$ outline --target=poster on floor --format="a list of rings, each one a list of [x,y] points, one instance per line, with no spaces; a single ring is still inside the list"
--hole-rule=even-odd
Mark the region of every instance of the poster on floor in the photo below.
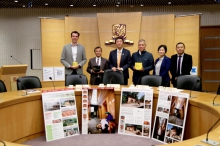
[[[158,141],[165,143],[173,143],[178,142],[183,140],[184,131],[186,118],[187,113],[188,103],[189,94],[165,91],[160,91],[159,94],[158,98],[158,102],[155,115],[154,126],[153,131],[152,138]]]
[[[51,141],[68,137],[79,135],[79,128],[77,112],[75,96],[75,94],[74,90],[70,89],[62,89],[60,90],[46,91],[42,91],[42,100],[43,108],[44,120],[46,136],[46,141]]]
[[[146,138],[150,138],[151,128],[152,113],[153,99],[153,89],[136,89],[122,88],[121,94],[120,107],[119,119],[118,132],[120,134],[142,137]]]
[[[82,134],[98,134],[115,133],[115,105],[114,88],[110,87],[104,87],[102,88],[87,88],[82,89]]]

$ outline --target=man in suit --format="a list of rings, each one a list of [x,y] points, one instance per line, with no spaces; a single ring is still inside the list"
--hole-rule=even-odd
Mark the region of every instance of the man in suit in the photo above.
[[[98,46],[96,48],[95,46],[94,52],[96,56],[96,57],[90,59],[88,63],[87,71],[90,75],[91,73],[90,80],[90,84],[93,85],[97,85],[102,82],[103,76],[104,71],[107,69],[108,69],[108,63],[107,59],[106,59],[102,57],[101,56],[102,52],[102,48]],[[97,72],[97,71],[93,69],[98,66],[100,67],[100,71]]]
[[[181,42],[180,42],[176,44],[176,48],[177,54],[171,56],[171,71],[170,69],[172,76],[172,83],[175,88],[176,86],[176,81],[178,76],[183,75],[190,75],[190,72],[192,68],[192,56],[188,54],[184,53],[185,49],[185,44]]]
[[[83,74],[83,66],[86,62],[87,61],[86,56],[85,49],[83,45],[78,44],[78,40],[80,35],[79,32],[75,31],[73,31],[72,33],[71,31],[71,36],[72,42],[70,44],[66,44],[63,48],[60,61],[65,67],[65,74]]]
[[[128,83],[129,74],[128,69],[130,67],[131,61],[131,56],[130,51],[124,48],[123,47],[124,41],[122,37],[118,37],[115,39],[115,43],[117,48],[114,50],[110,52],[109,59],[109,68],[113,70],[114,71],[122,71],[124,76],[124,85],[127,85]]]

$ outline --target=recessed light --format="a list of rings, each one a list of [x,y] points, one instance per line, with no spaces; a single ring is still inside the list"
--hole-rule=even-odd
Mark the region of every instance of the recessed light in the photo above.
[[[24,5],[21,7],[25,8],[27,6]]]
[[[169,5],[173,3],[172,2],[168,2]]]
[[[17,0],[13,1],[17,3],[19,1]]]
[[[48,4],[49,3],[45,3],[46,7]]]
[[[117,7],[119,7],[118,3],[116,6]]]
[[[96,7],[96,4],[92,5],[95,7]]]
[[[72,7],[73,7],[73,4],[69,5]]]
[[[141,4],[139,5],[142,7],[145,5]]]

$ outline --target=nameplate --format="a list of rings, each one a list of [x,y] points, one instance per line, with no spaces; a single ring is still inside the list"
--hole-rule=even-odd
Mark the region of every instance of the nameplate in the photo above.
[[[148,85],[137,85],[136,87],[139,89],[150,89],[153,88],[148,86]]]
[[[77,91],[81,91],[83,87],[84,88],[89,88],[91,87],[87,84],[83,85],[75,85],[75,90]]]
[[[120,89],[120,84],[107,84],[107,87],[112,87],[116,89]]]

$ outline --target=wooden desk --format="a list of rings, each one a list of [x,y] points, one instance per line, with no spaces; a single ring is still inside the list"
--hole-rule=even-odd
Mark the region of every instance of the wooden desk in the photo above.
[[[22,91],[11,91],[13,92],[0,93],[0,118],[1,116],[0,125],[0,136],[1,140],[12,142],[19,143],[44,135],[44,124],[43,115],[42,100],[41,93],[33,93],[28,96],[20,96],[25,93]],[[183,146],[198,144],[206,144],[199,142],[207,136],[205,134],[211,126],[217,121],[220,116],[220,106],[212,106],[212,101],[215,95],[210,93],[198,92],[193,91],[192,95],[197,97],[189,100],[189,103],[185,129],[184,139],[189,139],[182,142],[171,144],[172,145],[185,145]],[[77,110],[78,115],[79,123],[81,123],[81,107],[82,103],[81,98],[81,91],[75,91],[76,96]],[[212,132],[209,133],[209,138],[219,142],[220,130],[219,122]],[[120,90],[115,91],[116,113],[116,121],[118,121],[120,100]],[[154,90],[153,119],[154,120],[157,102],[158,92],[156,88]],[[216,103],[220,103],[220,97],[217,96]],[[183,92],[189,93],[189,91],[185,91]],[[50,88],[53,89],[53,87]]]

